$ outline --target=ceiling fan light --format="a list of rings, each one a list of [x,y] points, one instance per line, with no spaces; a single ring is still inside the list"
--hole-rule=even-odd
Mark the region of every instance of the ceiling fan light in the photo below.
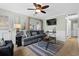
[[[38,8],[36,11],[37,12],[41,12]]]

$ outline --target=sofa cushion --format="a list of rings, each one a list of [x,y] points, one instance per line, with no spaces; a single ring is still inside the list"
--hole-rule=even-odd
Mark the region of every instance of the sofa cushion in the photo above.
[[[36,33],[38,32],[35,31],[31,32],[32,37],[33,36],[38,34]]]
[[[26,33],[27,37],[30,37],[31,35],[30,31],[27,31]]]

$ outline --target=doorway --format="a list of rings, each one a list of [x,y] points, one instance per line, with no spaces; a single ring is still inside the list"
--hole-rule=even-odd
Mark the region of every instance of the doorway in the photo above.
[[[78,21],[76,19],[75,21],[71,21],[71,36],[75,37],[79,36],[77,35],[78,33]]]
[[[73,18],[69,16],[69,17],[66,18],[66,38],[75,37],[79,36],[78,35],[78,17],[74,17],[73,15]]]

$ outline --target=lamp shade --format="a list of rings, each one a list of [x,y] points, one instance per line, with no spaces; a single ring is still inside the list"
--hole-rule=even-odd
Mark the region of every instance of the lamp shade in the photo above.
[[[14,28],[21,28],[21,24],[14,24]]]

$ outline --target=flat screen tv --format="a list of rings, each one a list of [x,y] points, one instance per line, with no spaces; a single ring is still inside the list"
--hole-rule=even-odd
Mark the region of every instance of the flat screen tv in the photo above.
[[[56,18],[52,19],[50,19],[46,21],[47,23],[47,25],[56,25]]]

